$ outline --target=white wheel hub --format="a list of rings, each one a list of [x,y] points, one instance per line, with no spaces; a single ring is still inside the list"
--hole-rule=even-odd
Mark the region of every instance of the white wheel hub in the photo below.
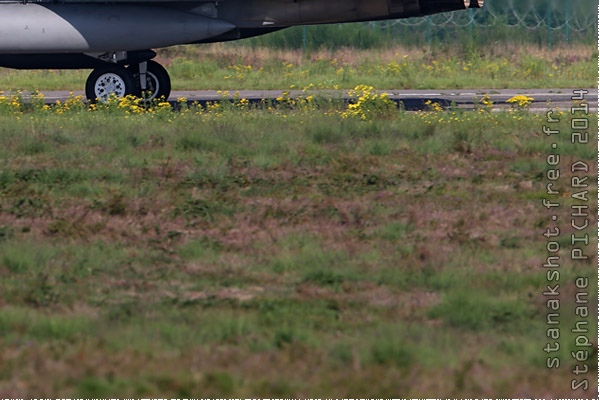
[[[114,73],[105,73],[98,78],[94,86],[95,93],[97,98],[105,100],[109,98],[113,94],[118,97],[124,97],[127,92],[126,84],[124,80],[118,74]]]

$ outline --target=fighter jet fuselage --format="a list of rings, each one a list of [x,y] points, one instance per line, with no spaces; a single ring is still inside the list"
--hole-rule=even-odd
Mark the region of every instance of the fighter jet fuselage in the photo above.
[[[483,6],[483,0],[212,0],[163,1],[143,0],[75,0],[53,1],[37,0],[33,2],[0,0],[0,66],[25,69],[62,69],[91,68],[102,72],[86,85],[86,93],[91,101],[110,95],[138,94],[142,90],[156,90],[152,97],[169,95],[170,82],[164,68],[153,62],[148,63],[155,54],[151,49],[183,44],[205,43],[234,40],[264,34],[295,25],[335,23],[405,18]],[[123,90],[111,90],[116,82]],[[109,79],[104,87],[98,80]]]

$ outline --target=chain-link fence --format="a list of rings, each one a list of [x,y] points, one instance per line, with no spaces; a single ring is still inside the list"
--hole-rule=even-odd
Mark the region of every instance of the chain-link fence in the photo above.
[[[429,42],[454,34],[469,34],[480,40],[507,40],[545,43],[549,46],[561,42],[572,42],[584,40],[590,42],[596,41],[598,25],[598,1],[594,0],[486,0],[485,5],[482,9],[471,9],[464,11],[433,15],[428,17],[404,19],[381,24],[381,28],[416,34],[420,39]]]
[[[489,45],[500,42],[511,42],[553,47],[559,44],[582,43],[593,44],[597,42],[598,28],[598,0],[486,0],[483,8],[439,14],[424,17],[355,24],[345,24],[291,28],[275,34],[253,39],[253,43],[282,48],[310,48],[351,46],[362,48],[395,44],[423,46],[434,44],[447,44],[453,41],[463,44]]]

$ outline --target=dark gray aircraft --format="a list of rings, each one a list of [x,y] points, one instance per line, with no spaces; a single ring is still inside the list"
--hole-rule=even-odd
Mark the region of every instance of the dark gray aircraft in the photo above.
[[[171,87],[169,75],[163,67],[152,59],[156,54],[152,49],[182,44],[219,42],[251,37],[298,25],[366,21],[414,17],[483,6],[483,0],[17,0],[0,0],[0,66],[19,69],[94,69],[86,81],[86,97],[91,101],[102,100],[113,94],[118,96],[146,94],[147,99],[169,96]]]

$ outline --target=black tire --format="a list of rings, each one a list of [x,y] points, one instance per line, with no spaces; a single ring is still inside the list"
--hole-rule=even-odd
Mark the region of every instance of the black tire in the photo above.
[[[138,65],[130,65],[129,70],[133,72],[134,78],[138,87],[138,91],[145,102],[150,102],[154,100],[164,98],[166,101],[169,97],[171,92],[171,81],[168,73],[162,65],[154,61],[150,60],[147,62],[146,85],[147,86],[145,90],[141,89],[139,74],[139,69]]]
[[[139,96],[138,87],[135,82],[133,74],[124,67],[116,65],[106,65],[93,70],[86,82],[86,96],[90,103],[102,102],[106,102],[109,97],[114,94],[118,97],[123,97],[130,95]]]

